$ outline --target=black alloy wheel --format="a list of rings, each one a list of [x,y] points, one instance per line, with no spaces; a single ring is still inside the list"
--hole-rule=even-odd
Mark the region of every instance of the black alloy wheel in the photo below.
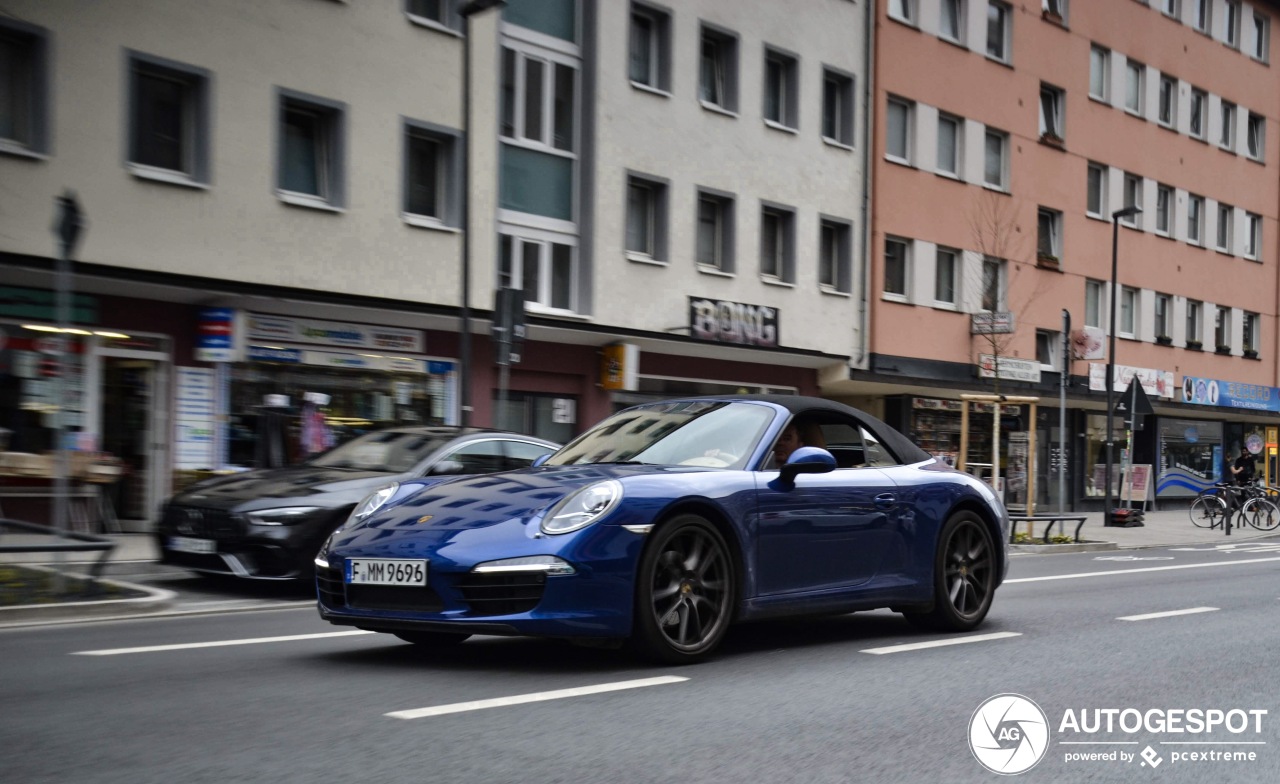
[[[966,511],[954,513],[947,521],[939,537],[933,570],[934,590],[934,608],[925,613],[903,613],[909,622],[926,628],[945,631],[968,631],[980,625],[990,609],[996,585],[997,555],[989,529],[976,514]]]
[[[643,656],[663,663],[680,664],[697,662],[710,654],[721,641],[732,619],[735,593],[735,569],[728,546],[716,528],[700,516],[690,514],[679,516],[656,528],[641,559],[637,576],[634,629],[631,644]]]

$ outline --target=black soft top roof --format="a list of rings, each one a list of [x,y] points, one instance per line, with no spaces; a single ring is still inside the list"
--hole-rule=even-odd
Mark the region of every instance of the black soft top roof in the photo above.
[[[789,410],[793,416],[805,414],[810,415],[828,413],[854,418],[861,422],[906,465],[934,459],[930,455],[897,430],[870,414],[842,403],[822,398],[796,395],[744,394],[709,396],[703,399],[759,401],[777,404]]]

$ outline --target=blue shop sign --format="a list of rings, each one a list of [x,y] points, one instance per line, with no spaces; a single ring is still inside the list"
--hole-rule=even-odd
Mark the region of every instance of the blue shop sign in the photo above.
[[[1188,376],[1184,376],[1182,384],[1182,399],[1184,403],[1261,411],[1280,412],[1280,388],[1260,385]]]
[[[302,362],[302,351],[296,349],[274,348],[259,346],[249,346],[247,352],[248,360],[253,361],[258,361],[297,364]]]

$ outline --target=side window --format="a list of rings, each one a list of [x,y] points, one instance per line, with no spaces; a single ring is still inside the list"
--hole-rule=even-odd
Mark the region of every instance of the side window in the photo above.
[[[509,470],[529,467],[535,459],[545,454],[549,454],[554,450],[537,444],[520,441],[504,441],[504,445],[506,449],[506,466]]]
[[[863,438],[866,457],[866,465],[873,467],[882,467],[898,465],[898,462],[885,446],[872,434],[864,428],[860,428],[861,434]]]
[[[827,450],[831,452],[836,460],[837,468],[841,469],[863,467],[866,463],[863,441],[859,428],[846,423],[825,424],[821,427]]]
[[[446,460],[455,461],[463,465],[463,474],[476,474],[491,473],[504,470],[504,456],[501,442],[497,440],[487,440],[466,444],[442,459]]]

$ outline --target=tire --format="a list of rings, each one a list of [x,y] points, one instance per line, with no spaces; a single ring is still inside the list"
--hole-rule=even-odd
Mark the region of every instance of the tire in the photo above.
[[[981,518],[973,512],[961,511],[953,514],[944,525],[938,539],[932,572],[934,601],[933,608],[926,612],[904,612],[904,618],[918,627],[941,631],[967,631],[978,627],[986,617],[992,602],[996,585],[997,554],[990,531]]]
[[[654,530],[641,558],[636,579],[633,628],[629,646],[642,657],[665,664],[692,664],[706,659],[720,643],[732,620],[735,606],[736,578],[733,558],[725,541],[715,527],[699,515],[688,514],[675,517]]]
[[[1252,498],[1243,505],[1241,512],[1241,519],[1258,530],[1267,531],[1275,529],[1280,523],[1280,509],[1267,497]]]
[[[465,633],[439,632],[427,631],[405,631],[393,633],[395,636],[404,641],[426,648],[444,648],[453,646],[463,642],[472,635]]]
[[[1219,495],[1201,495],[1194,500],[1189,509],[1189,516],[1194,525],[1203,528],[1212,528],[1221,526],[1227,509],[1225,501]]]

